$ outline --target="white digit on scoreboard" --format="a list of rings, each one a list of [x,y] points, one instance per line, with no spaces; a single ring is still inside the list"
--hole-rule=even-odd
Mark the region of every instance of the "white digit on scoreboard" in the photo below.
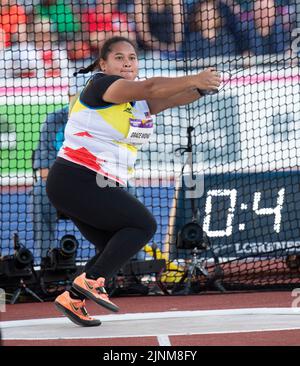
[[[207,193],[207,198],[205,208],[205,215],[203,223],[203,229],[209,237],[219,237],[228,236],[232,235],[233,227],[233,221],[237,198],[237,189],[232,189],[230,190],[226,189],[224,190],[209,190]],[[225,230],[210,230],[211,215],[212,209],[212,201],[213,197],[219,197],[222,196],[228,196],[230,199],[230,206],[228,209],[228,211]]]
[[[280,232],[281,220],[281,211],[283,206],[285,190],[283,187],[278,193],[277,202],[277,206],[274,208],[269,207],[267,208],[257,208],[259,207],[259,203],[261,199],[261,192],[255,192],[254,195],[253,208],[254,212],[258,215],[270,215],[274,214],[275,215],[274,222],[274,231],[278,233]]]

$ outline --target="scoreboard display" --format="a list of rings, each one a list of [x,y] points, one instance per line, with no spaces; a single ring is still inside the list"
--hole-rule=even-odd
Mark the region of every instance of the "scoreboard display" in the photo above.
[[[204,175],[202,196],[194,199],[197,210],[197,220],[209,238],[215,253],[222,257],[241,257],[255,255],[262,257],[275,256],[290,253],[300,252],[300,171],[286,171],[282,172],[272,172],[237,174],[238,173],[208,175]],[[186,195],[188,189],[183,183],[177,196],[175,227],[177,233],[183,225],[191,221],[193,217],[192,202]]]

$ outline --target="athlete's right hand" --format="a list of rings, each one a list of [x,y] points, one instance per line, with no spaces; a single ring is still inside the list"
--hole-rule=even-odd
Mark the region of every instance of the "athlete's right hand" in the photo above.
[[[195,76],[196,87],[201,90],[210,91],[214,91],[218,89],[221,83],[221,79],[220,75],[216,70],[215,68],[208,68],[196,75]]]

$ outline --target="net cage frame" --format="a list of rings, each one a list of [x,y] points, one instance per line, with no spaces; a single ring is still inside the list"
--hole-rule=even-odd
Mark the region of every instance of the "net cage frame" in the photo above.
[[[191,173],[185,165],[189,156],[175,153],[176,149],[187,147],[187,128],[192,127],[192,149],[194,184],[199,190],[196,202],[199,223],[210,239],[211,248],[199,252],[199,259],[208,271],[209,276],[193,276],[192,280],[204,291],[212,289],[210,280],[218,267],[224,288],[234,290],[292,288],[300,283],[300,170],[299,166],[300,140],[299,60],[298,56],[299,2],[282,1],[275,3],[279,26],[288,33],[293,53],[227,55],[228,46],[219,55],[214,47],[205,59],[197,55],[205,41],[197,35],[189,23],[194,9],[199,10],[199,1],[182,1],[166,2],[165,20],[172,16],[180,25],[173,23],[173,34],[169,34],[169,24],[154,31],[150,40],[146,37],[151,20],[147,6],[155,1],[145,2],[140,17],[135,13],[133,2],[120,2],[119,10],[108,21],[108,27],[116,23],[126,25],[128,33],[135,32],[140,54],[140,79],[158,76],[174,77],[194,74],[208,67],[215,67],[222,77],[222,83],[218,93],[206,96],[190,104],[166,110],[156,117],[156,130],[149,143],[142,147],[137,159],[135,176],[131,190],[150,210],[156,218],[158,229],[153,239],[133,258],[131,262],[165,259],[166,267],[159,275],[159,281],[171,289],[179,283],[191,260],[191,251],[176,248],[177,233],[194,218],[186,177]],[[57,248],[64,234],[73,234],[78,242],[76,261],[79,269],[94,252],[94,248],[79,232],[69,220],[55,220],[44,233],[43,214],[53,216],[38,175],[36,181],[33,171],[32,152],[38,148],[43,124],[49,115],[65,106],[68,101],[70,82],[78,91],[87,80],[80,76],[76,81],[72,75],[75,69],[88,65],[95,53],[83,60],[72,60],[66,46],[86,45],[90,40],[82,22],[81,31],[75,30],[78,19],[89,10],[87,6],[80,8],[77,1],[68,1],[61,25],[55,22],[55,12],[42,8],[37,16],[29,5],[23,5],[28,37],[28,48],[17,47],[15,41],[4,49],[5,56],[0,64],[0,72],[4,75],[0,82],[1,152],[1,240],[0,249],[2,257],[14,254],[12,235],[17,232],[22,243],[33,252],[35,269],[39,271],[41,263],[41,241],[51,240]],[[250,2],[224,2],[208,1],[218,18],[227,31],[224,40],[238,42],[227,34],[241,30],[248,31],[253,10]],[[38,58],[34,28],[40,21],[41,31],[52,36],[44,41],[52,46],[40,65]],[[137,275],[138,280],[150,288],[158,280],[157,275],[150,272]],[[171,39],[169,47],[156,38],[163,33]],[[231,16],[237,16],[236,30],[232,28]],[[73,31],[67,28],[72,15]],[[26,61],[26,55],[32,57],[33,65]],[[180,8],[180,16],[171,12]],[[88,21],[95,22],[89,12]],[[104,34],[114,33],[112,28]],[[57,131],[59,139],[63,131]],[[175,28],[183,34],[174,33]],[[218,259],[217,265],[212,250]],[[29,75],[33,69],[36,75]]]

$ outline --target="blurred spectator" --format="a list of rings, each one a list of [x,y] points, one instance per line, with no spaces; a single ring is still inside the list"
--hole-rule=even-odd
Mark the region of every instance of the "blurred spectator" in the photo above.
[[[51,32],[49,21],[36,18],[32,32],[32,41],[26,32],[22,33],[18,31],[18,39],[14,42],[10,48],[5,51],[4,56],[4,64],[5,76],[10,77],[57,77],[68,76],[68,57],[65,50],[59,48],[55,38],[57,36]]]
[[[33,77],[37,75],[37,70],[43,70],[43,64],[41,60],[38,56],[36,50],[34,42],[28,41],[28,36],[27,32],[18,32],[17,30],[16,34],[18,35],[10,47],[4,50],[0,68],[0,77]]]
[[[117,4],[118,8],[121,12],[130,13],[134,14],[134,6],[135,0],[119,0],[117,1],[118,5]]]
[[[92,54],[91,48],[88,40],[82,39],[84,38],[82,33],[76,33],[73,40],[68,40],[66,43],[66,48],[68,56],[68,59],[72,62],[78,64],[78,60],[80,62],[84,62],[84,60],[90,60],[87,62],[92,62],[93,55]]]
[[[48,19],[53,26],[54,26],[54,30],[58,33],[60,39],[71,39],[74,34],[75,33],[81,30],[80,20],[76,14],[74,10],[70,1],[60,0],[41,0],[40,5],[36,7],[37,13],[40,17]]]
[[[250,18],[247,22],[243,22],[243,27],[244,37],[246,35],[249,52],[255,55],[259,55],[283,53],[290,50],[291,44],[291,36],[290,27],[280,10],[281,8],[275,7],[275,0],[256,0],[253,5],[253,10],[250,14]]]
[[[116,1],[117,5],[117,10],[118,8],[119,12],[124,13],[127,15],[128,21],[131,25],[132,28],[135,32],[135,0],[118,0]]]
[[[247,5],[247,11],[241,11],[242,7],[234,0],[222,0],[222,4],[227,7],[227,15],[231,17],[231,27],[235,29],[239,43],[242,47],[244,52],[244,56],[249,55],[262,55],[282,53],[290,54],[291,36],[291,31],[295,22],[295,10],[293,6],[289,6],[284,4],[276,5],[275,0],[258,0],[251,2],[251,6]]]
[[[43,62],[44,68],[44,77],[59,77],[68,75],[68,56],[66,50],[61,48],[57,42],[58,41],[56,33],[51,33],[51,25],[49,21],[45,19],[41,19],[37,18],[34,24],[34,37],[35,47],[39,56]]]
[[[95,7],[90,7],[82,14],[82,18],[83,31],[87,33],[92,50],[98,55],[98,51],[105,39],[114,36],[123,36],[135,41],[136,37],[133,24],[128,19],[127,15],[119,11],[117,7],[119,1],[113,0],[98,0]]]
[[[285,30],[286,29],[292,31],[292,29],[296,27],[297,21],[297,16],[299,22],[299,14],[297,14],[297,11],[296,2],[290,4],[286,4],[282,3],[281,5],[276,7],[276,11],[278,16],[281,16],[282,23]]]
[[[188,57],[206,58],[207,57],[234,55],[242,53],[243,51],[238,40],[237,29],[233,27],[231,23],[235,21],[235,16],[233,12],[226,12],[227,8],[223,3],[216,0],[203,0],[194,5],[192,9],[189,12],[188,22],[187,22],[183,47],[184,54]]]
[[[183,21],[183,16],[182,0],[148,0],[144,1],[140,0],[135,0],[135,18],[136,30],[138,39],[141,43],[143,48],[153,50],[174,52],[179,49],[182,43]]]
[[[33,13],[36,6],[40,4],[41,2],[41,0],[16,0],[17,4],[23,6],[27,15],[29,15]]]
[[[0,0],[0,25],[2,38],[4,34],[4,47],[10,47],[15,40],[18,35],[17,32],[26,32],[26,21],[27,21],[24,7],[18,4],[13,0]]]
[[[38,13],[45,19],[47,19],[51,23],[52,31],[55,31],[58,35],[58,40],[62,46],[63,43],[67,52],[68,58],[71,62],[83,61],[87,59],[90,61],[92,57],[88,39],[86,39],[81,31],[81,21],[80,21],[82,9],[85,9],[94,4],[96,0],[87,0],[83,1],[71,0],[62,2],[60,1],[48,1],[43,0],[38,9]]]

